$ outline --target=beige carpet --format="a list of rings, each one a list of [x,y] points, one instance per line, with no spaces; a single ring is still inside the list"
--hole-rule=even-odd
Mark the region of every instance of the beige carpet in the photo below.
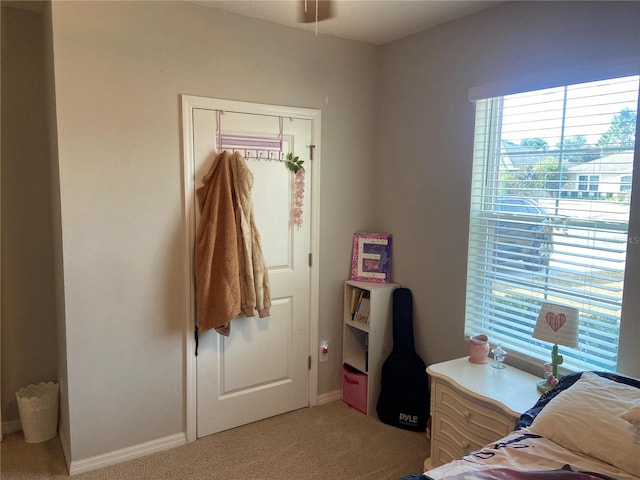
[[[72,477],[79,480],[151,479],[218,480],[248,479],[299,480],[396,480],[405,475],[423,472],[423,461],[428,457],[429,444],[424,433],[407,431],[383,424],[377,418],[367,417],[339,401],[323,406],[303,409],[203,438],[190,444],[121,464]],[[0,476],[3,480],[48,479],[68,478],[61,447],[58,438],[38,444],[25,444],[21,433],[7,435],[0,445]]]

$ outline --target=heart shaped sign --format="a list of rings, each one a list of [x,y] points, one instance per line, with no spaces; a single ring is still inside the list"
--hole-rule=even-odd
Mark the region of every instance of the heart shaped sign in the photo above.
[[[555,333],[562,328],[566,321],[566,315],[561,313],[559,314],[555,314],[552,312],[548,312],[546,315],[546,320],[548,325],[552,328]]]

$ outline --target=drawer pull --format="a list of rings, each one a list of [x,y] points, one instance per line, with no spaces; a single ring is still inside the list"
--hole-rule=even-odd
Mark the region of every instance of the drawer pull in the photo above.
[[[467,420],[469,420],[471,416],[471,413],[470,412],[465,410],[463,413],[463,417]]]
[[[466,451],[468,450],[470,446],[468,442],[462,442],[461,447],[462,445],[462,448]]]

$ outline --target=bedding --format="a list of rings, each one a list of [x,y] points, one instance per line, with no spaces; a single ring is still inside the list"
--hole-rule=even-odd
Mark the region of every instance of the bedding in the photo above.
[[[599,372],[582,372],[565,376],[557,386],[540,397],[534,406],[522,415],[514,431],[507,436],[461,458],[418,475],[405,477],[401,480],[588,480],[601,479],[640,480],[640,381],[616,374]]]
[[[530,430],[568,449],[606,462],[632,474],[640,477],[640,443],[634,443],[630,423],[621,417],[640,400],[640,389],[613,381],[586,371],[573,386],[556,397],[537,417],[532,423]]]

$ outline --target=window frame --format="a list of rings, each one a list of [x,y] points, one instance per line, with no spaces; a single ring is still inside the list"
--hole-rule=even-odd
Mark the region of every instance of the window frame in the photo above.
[[[487,109],[487,115],[476,115],[476,123],[474,147],[474,171],[472,177],[472,190],[475,185],[485,183],[489,179],[497,177],[501,164],[499,144],[501,144],[501,125],[491,119],[501,118],[503,109],[501,97],[494,97]],[[488,194],[483,193],[476,196],[478,202],[473,202],[474,196],[472,191],[472,201],[470,209],[470,220],[476,219],[477,223],[487,225],[494,224],[505,219],[500,213],[496,212],[491,200],[499,197],[495,191]],[[520,345],[515,341],[515,355],[529,360],[540,361],[548,361],[550,347],[540,346],[532,348],[530,344],[526,345]],[[477,251],[490,251],[486,246],[472,242],[471,237],[473,229],[478,227],[470,224],[470,233],[467,281],[467,296],[469,296],[471,263],[478,255]],[[588,195],[595,194],[599,191],[600,174],[586,174],[586,189],[579,188],[583,181],[582,176],[578,179],[576,190],[584,192]],[[631,220],[631,204],[629,204],[629,214],[623,228],[610,222],[605,222],[598,228],[609,229],[627,237]],[[480,333],[488,333],[469,329],[468,321],[470,305],[467,300],[465,319],[465,336]],[[482,156],[487,159],[481,170],[477,168],[476,156]],[[617,344],[616,364],[606,370],[615,370],[620,358],[619,344]],[[618,314],[618,335],[621,335],[621,313]],[[498,341],[505,344],[505,348],[509,349],[509,342],[499,336]],[[576,370],[580,366],[568,361],[570,370]],[[566,219],[552,218],[550,222],[566,221]],[[625,190],[625,194],[633,189],[629,182],[629,190]],[[478,99],[480,103],[490,99]],[[473,323],[473,327],[478,327],[479,323]],[[621,188],[627,185],[621,181]],[[624,289],[621,294],[624,295]]]

